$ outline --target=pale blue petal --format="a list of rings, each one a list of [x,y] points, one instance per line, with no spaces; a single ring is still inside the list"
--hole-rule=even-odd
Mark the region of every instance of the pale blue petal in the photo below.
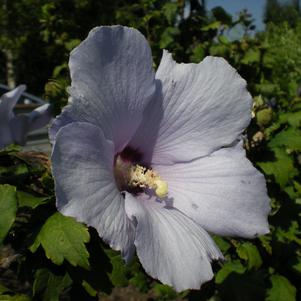
[[[174,208],[164,206],[163,204],[156,202],[154,198],[145,196],[135,197],[127,193],[126,196],[126,213],[137,223],[136,228],[135,243],[137,254],[143,267],[148,274],[166,284],[173,286],[178,292],[187,289],[199,289],[203,283],[212,279],[213,274],[210,262],[213,260],[222,259],[223,257],[221,253],[209,235],[198,225],[192,220]]]
[[[25,91],[26,87],[25,85],[21,85],[16,88],[4,94],[0,97],[0,149],[4,147],[9,144],[13,143],[14,141],[11,128],[10,125],[10,120],[15,117],[14,116],[13,109],[21,95]]]
[[[198,223],[206,230],[212,233],[221,235],[245,237],[250,238],[268,233],[269,229],[267,217],[270,211],[270,204],[265,182],[264,176],[256,170],[247,158],[240,142],[235,147],[225,148],[215,152],[209,156],[186,163],[182,163],[166,166],[161,165],[153,166],[163,179],[168,182],[169,192],[168,197],[173,206],[181,211]]]
[[[35,110],[28,114],[29,118],[30,127],[30,131],[36,130],[44,127],[47,126],[50,121],[52,117],[52,113],[51,115],[52,110],[52,106],[49,104],[45,104],[41,106],[35,109]]]
[[[147,154],[151,148],[153,153],[151,159],[153,163],[169,164],[173,162],[189,161],[207,155],[220,148],[232,144],[240,135],[250,122],[251,114],[252,99],[246,88],[246,82],[239,75],[224,59],[215,57],[206,57],[200,64],[177,64],[168,52],[164,51],[160,65],[156,74],[157,84],[163,90],[157,91],[158,95],[149,106],[144,119],[131,143],[133,148],[139,148]]]
[[[119,26],[103,27],[94,28],[87,37],[71,54],[69,63],[71,74],[72,84],[69,90],[72,98],[68,106],[53,124],[50,134],[52,142],[55,134],[60,127],[72,121],[86,121],[101,127],[106,137],[114,142],[116,151],[121,151],[135,132],[141,121],[143,111],[155,91],[154,72],[152,68],[152,60],[151,51],[147,42],[143,35],[135,29]]]
[[[114,153],[113,143],[105,139],[100,129],[97,127],[88,123],[76,122],[63,127],[57,134],[52,155],[52,170],[54,176],[58,210],[65,215],[74,217],[78,220],[96,228],[100,236],[115,250],[120,250],[127,260],[132,253],[133,247],[133,225],[126,215],[124,199],[119,190],[117,189],[113,173]]]
[[[25,145],[27,139],[28,133],[34,130],[41,128],[45,126],[50,122],[51,118],[51,104],[46,104],[37,108],[31,112],[27,114],[22,114],[15,116],[10,121],[10,126],[14,142],[21,145]]]

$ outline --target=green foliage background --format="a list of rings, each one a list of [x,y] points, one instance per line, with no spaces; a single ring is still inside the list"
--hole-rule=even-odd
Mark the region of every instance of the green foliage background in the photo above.
[[[235,20],[220,7],[209,12],[205,10],[203,1],[141,0],[136,1],[114,0],[95,1],[91,0],[28,0],[8,1],[2,0],[3,4],[0,9],[0,56],[0,82],[7,81],[6,65],[8,53],[12,54],[13,78],[16,82],[27,84],[30,92],[44,96],[54,104],[57,114],[67,102],[66,88],[69,83],[67,62],[69,52],[85,38],[89,30],[96,25],[119,24],[135,27],[147,37],[153,51],[154,65],[158,66],[163,48],[170,50],[178,62],[199,62],[207,55],[221,56],[227,59],[247,81],[249,89],[254,98],[253,119],[246,133],[246,147],[249,158],[266,176],[272,211],[269,219],[271,232],[267,235],[251,240],[214,237],[226,257],[225,264],[215,263],[214,268],[216,277],[199,291],[188,291],[178,294],[147,276],[136,259],[126,267],[118,253],[111,250],[103,243],[94,230],[58,213],[55,207],[55,199],[48,155],[33,153],[24,153],[20,147],[12,146],[0,151],[0,300],[118,300],[192,300],[257,300],[280,301],[301,300],[300,286],[301,280],[301,232],[300,228],[301,184],[300,166],[301,158],[301,19],[298,7],[287,11],[289,22],[278,18],[273,24],[273,13],[266,14],[267,24],[265,31],[252,35],[254,27],[251,16],[243,11]],[[238,39],[229,39],[229,31],[237,29],[242,33]]]

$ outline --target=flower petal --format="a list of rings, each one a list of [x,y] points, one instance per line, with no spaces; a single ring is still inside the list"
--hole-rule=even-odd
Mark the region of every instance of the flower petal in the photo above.
[[[16,104],[18,100],[22,94],[26,89],[26,85],[19,85],[19,86],[12,90],[4,94],[0,97],[0,107],[1,117],[3,117],[2,114],[6,113],[6,115],[4,115],[9,117],[9,118],[13,117],[13,109]]]
[[[173,286],[178,292],[187,289],[199,289],[201,284],[213,278],[213,274],[210,262],[214,259],[224,258],[207,232],[189,218],[174,208],[166,207],[153,198],[145,196],[138,198],[126,193],[126,211],[129,217],[137,223],[136,227],[135,244],[138,256],[144,268],[148,274],[166,284]]]
[[[235,147],[225,148],[215,152],[209,156],[186,163],[180,163],[168,166],[154,166],[154,168],[164,180],[168,182],[169,191],[168,195],[173,206],[190,217],[208,231],[216,234],[223,235],[247,237],[253,237],[258,235],[265,234],[269,232],[267,217],[270,211],[269,199],[267,193],[264,176],[257,171],[249,161],[245,158],[245,152],[242,147],[242,143],[238,143]]]
[[[26,87],[25,85],[21,85],[16,88],[2,95],[0,99],[0,148],[2,148],[9,144],[14,142],[11,128],[10,127],[10,121],[14,116],[13,109],[21,95],[25,91]]]
[[[45,104],[41,106],[35,109],[35,110],[28,114],[29,118],[30,127],[30,131],[32,131],[43,127],[47,125],[50,121],[51,120],[52,114],[51,115],[52,108],[50,104]]]
[[[106,27],[96,27],[90,32],[88,37],[71,53],[69,64],[71,73],[72,85],[69,91],[73,99],[69,101],[69,105],[54,123],[50,132],[52,141],[59,127],[66,124],[71,120],[90,122],[101,127],[106,138],[112,140],[117,151],[121,151],[135,132],[141,121],[143,110],[155,91],[154,72],[152,68],[152,60],[151,51],[145,37],[138,31],[129,27],[116,26]]]
[[[135,148],[143,146],[147,149],[153,149],[152,163],[167,163],[187,161],[209,154],[215,150],[233,143],[250,122],[252,99],[246,88],[246,82],[239,75],[223,58],[207,57],[199,64],[177,64],[172,58],[170,53],[164,50],[162,59],[156,75],[157,80],[161,82],[162,96],[152,100],[146,117],[137,132],[136,136],[130,144]]]
[[[112,142],[105,139],[100,129],[93,125],[81,122],[76,122],[65,126],[58,132],[53,149],[52,158],[52,166],[55,183],[58,210],[65,215],[72,216],[78,220],[96,228],[100,236],[115,250],[121,250],[125,258],[129,259],[133,249],[133,225],[126,215],[124,199],[116,186],[113,172],[114,150]]]
[[[25,145],[28,133],[32,131],[43,127],[47,125],[51,119],[51,104],[46,104],[37,108],[28,114],[21,114],[16,116],[10,120],[10,125],[13,137],[14,142],[21,145]]]

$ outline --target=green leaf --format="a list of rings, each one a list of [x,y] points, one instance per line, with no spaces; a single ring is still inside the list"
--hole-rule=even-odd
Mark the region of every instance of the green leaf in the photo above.
[[[0,295],[0,301],[29,301],[33,300],[28,296],[19,294],[17,295],[12,296],[10,295]]]
[[[169,47],[174,41],[176,36],[179,34],[179,30],[176,28],[171,27],[167,27],[162,34],[161,37],[159,45],[161,49]]]
[[[118,287],[127,286],[129,281],[127,276],[129,272],[129,268],[125,263],[121,256],[119,254],[112,250],[106,250],[106,253],[110,258],[112,266],[112,271],[109,276],[110,276],[110,279],[114,286]]]
[[[231,245],[226,239],[216,235],[213,235],[213,238],[215,242],[221,251],[224,253],[230,249]]]
[[[288,279],[280,275],[272,275],[270,278],[272,285],[272,287],[267,291],[267,295],[265,299],[267,301],[292,301],[296,300],[296,288],[290,283]]]
[[[246,270],[246,269],[241,263],[239,260],[233,260],[235,261],[228,262],[224,264],[222,268],[218,271],[217,275],[216,273],[215,281],[217,284],[221,284],[228,276],[229,274],[234,273],[243,274]]]
[[[206,56],[205,48],[204,47],[202,44],[197,45],[193,50],[193,53],[190,58],[191,60],[191,62],[198,63]]]
[[[267,83],[263,83],[261,84],[256,84],[256,90],[258,94],[268,95],[275,94],[276,89],[277,91],[277,86],[274,84]]]
[[[297,259],[299,260],[298,262],[292,265],[292,269],[300,275],[301,275],[301,258]]]
[[[219,21],[215,21],[207,25],[202,27],[201,30],[203,31],[216,30],[220,28],[221,24],[221,22]]]
[[[97,293],[97,292],[87,281],[83,280],[82,285],[88,294],[93,297],[96,297]]]
[[[4,184],[6,185],[0,185],[0,210],[1,214],[0,223],[0,244],[2,243],[9,231],[11,227],[15,220],[17,208],[17,206],[16,187],[10,185]]]
[[[294,151],[301,151],[301,138],[300,140],[301,135],[301,131],[296,129],[290,128],[287,129],[282,131],[275,136],[269,143],[269,147],[274,148],[280,147],[281,146],[285,146],[287,150],[288,149]]]
[[[223,56],[227,55],[227,54],[229,51],[229,47],[223,44],[215,44],[210,47],[210,55],[219,56]]]
[[[279,118],[279,122],[282,123],[288,123],[294,128],[299,128],[297,127],[301,126],[301,111],[296,111],[298,112],[290,112],[282,114],[280,114]]]
[[[58,276],[52,273],[47,269],[40,269],[36,271],[33,287],[33,292],[34,296],[38,295],[42,296],[42,301],[59,301],[59,297],[63,291],[71,285],[72,281],[70,277],[67,272],[64,276]]]
[[[173,288],[167,285],[164,285],[160,283],[156,283],[153,288],[154,293],[157,298],[156,299],[162,300],[160,299],[167,300],[176,300],[177,296],[177,294]]]
[[[63,263],[64,259],[74,266],[80,266],[87,269],[89,268],[89,254],[84,244],[90,240],[90,236],[87,227],[82,224],[77,222],[74,218],[64,216],[58,212],[49,217],[41,229],[30,249],[34,253],[41,244],[44,249],[47,258],[51,259],[54,263],[59,265]]]
[[[218,39],[220,43],[228,45],[230,44],[230,42],[227,36],[223,35],[219,35],[221,36],[218,36]]]
[[[289,227],[286,229],[285,230],[280,228],[280,227],[275,230],[275,234],[277,238],[280,242],[287,243],[289,243],[293,241],[301,246],[301,238],[299,238],[301,235],[301,231],[299,225],[297,221],[291,221]]]
[[[262,264],[262,260],[259,252],[256,246],[249,242],[246,242],[238,246],[237,251],[239,257],[247,261],[248,263],[248,269],[252,269],[253,268],[258,269]]]
[[[34,209],[40,205],[47,203],[47,202],[49,199],[49,197],[37,197],[35,196],[22,191],[17,191],[17,193],[18,203],[19,207],[28,207]]]
[[[6,287],[4,285],[0,284],[0,295],[4,293],[10,292],[10,290]]]
[[[12,144],[5,147],[5,148],[0,150],[0,156],[7,155],[9,155],[17,153],[17,152],[21,151],[21,147],[18,145]]]
[[[285,152],[285,150],[279,148],[275,148],[274,151],[276,157],[276,161],[264,162],[259,162],[258,164],[263,170],[267,175],[272,175],[274,176],[276,181],[283,189],[285,185],[286,185],[290,178],[291,178],[297,174],[297,170],[294,167],[293,159]]]
[[[249,49],[245,54],[241,62],[248,65],[248,64],[257,63],[260,61],[260,51],[257,49]]]
[[[168,22],[168,23],[172,25],[177,15],[177,9],[178,11],[177,5],[176,3],[170,2],[164,5],[162,9],[163,13],[165,16]]]
[[[24,163],[18,163],[18,164],[7,166],[0,166],[0,180],[2,180],[2,182],[6,181],[10,179],[16,180],[17,179],[22,179],[28,175],[29,171],[29,170],[26,164]]]

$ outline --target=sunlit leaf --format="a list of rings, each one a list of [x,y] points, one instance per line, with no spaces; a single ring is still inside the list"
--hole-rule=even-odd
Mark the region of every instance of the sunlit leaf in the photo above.
[[[297,129],[290,128],[282,131],[278,134],[270,141],[269,145],[272,149],[275,148],[279,147],[284,146],[288,149],[294,151],[301,151],[301,138],[300,140],[301,135],[301,131],[297,130]]]
[[[270,278],[272,285],[272,286],[267,292],[266,301],[292,301],[296,300],[296,288],[292,285],[288,279],[283,276],[279,275],[272,275]]]
[[[266,174],[274,176],[276,181],[282,188],[287,184],[288,180],[297,174],[297,171],[294,166],[293,159],[289,156],[285,150],[279,148],[275,148],[277,149],[274,149],[275,155],[275,161],[265,162],[259,162],[258,164],[263,170]]]
[[[85,245],[90,239],[89,233],[87,227],[82,224],[77,222],[74,218],[64,216],[60,213],[56,213],[50,216],[42,227],[30,249],[34,253],[40,245],[44,248],[47,258],[51,259],[54,263],[59,265],[63,263],[64,259],[70,262],[74,266],[80,266],[89,269],[89,263],[88,261],[89,255]]]
[[[223,282],[231,273],[235,273],[242,274],[246,271],[246,269],[241,263],[239,260],[233,260],[235,261],[226,262],[216,275],[215,280],[216,283],[219,284]]]
[[[262,260],[259,252],[256,246],[249,242],[246,242],[238,246],[237,251],[239,257],[247,261],[248,263],[248,269],[253,269],[251,268],[258,269],[262,264]]]

